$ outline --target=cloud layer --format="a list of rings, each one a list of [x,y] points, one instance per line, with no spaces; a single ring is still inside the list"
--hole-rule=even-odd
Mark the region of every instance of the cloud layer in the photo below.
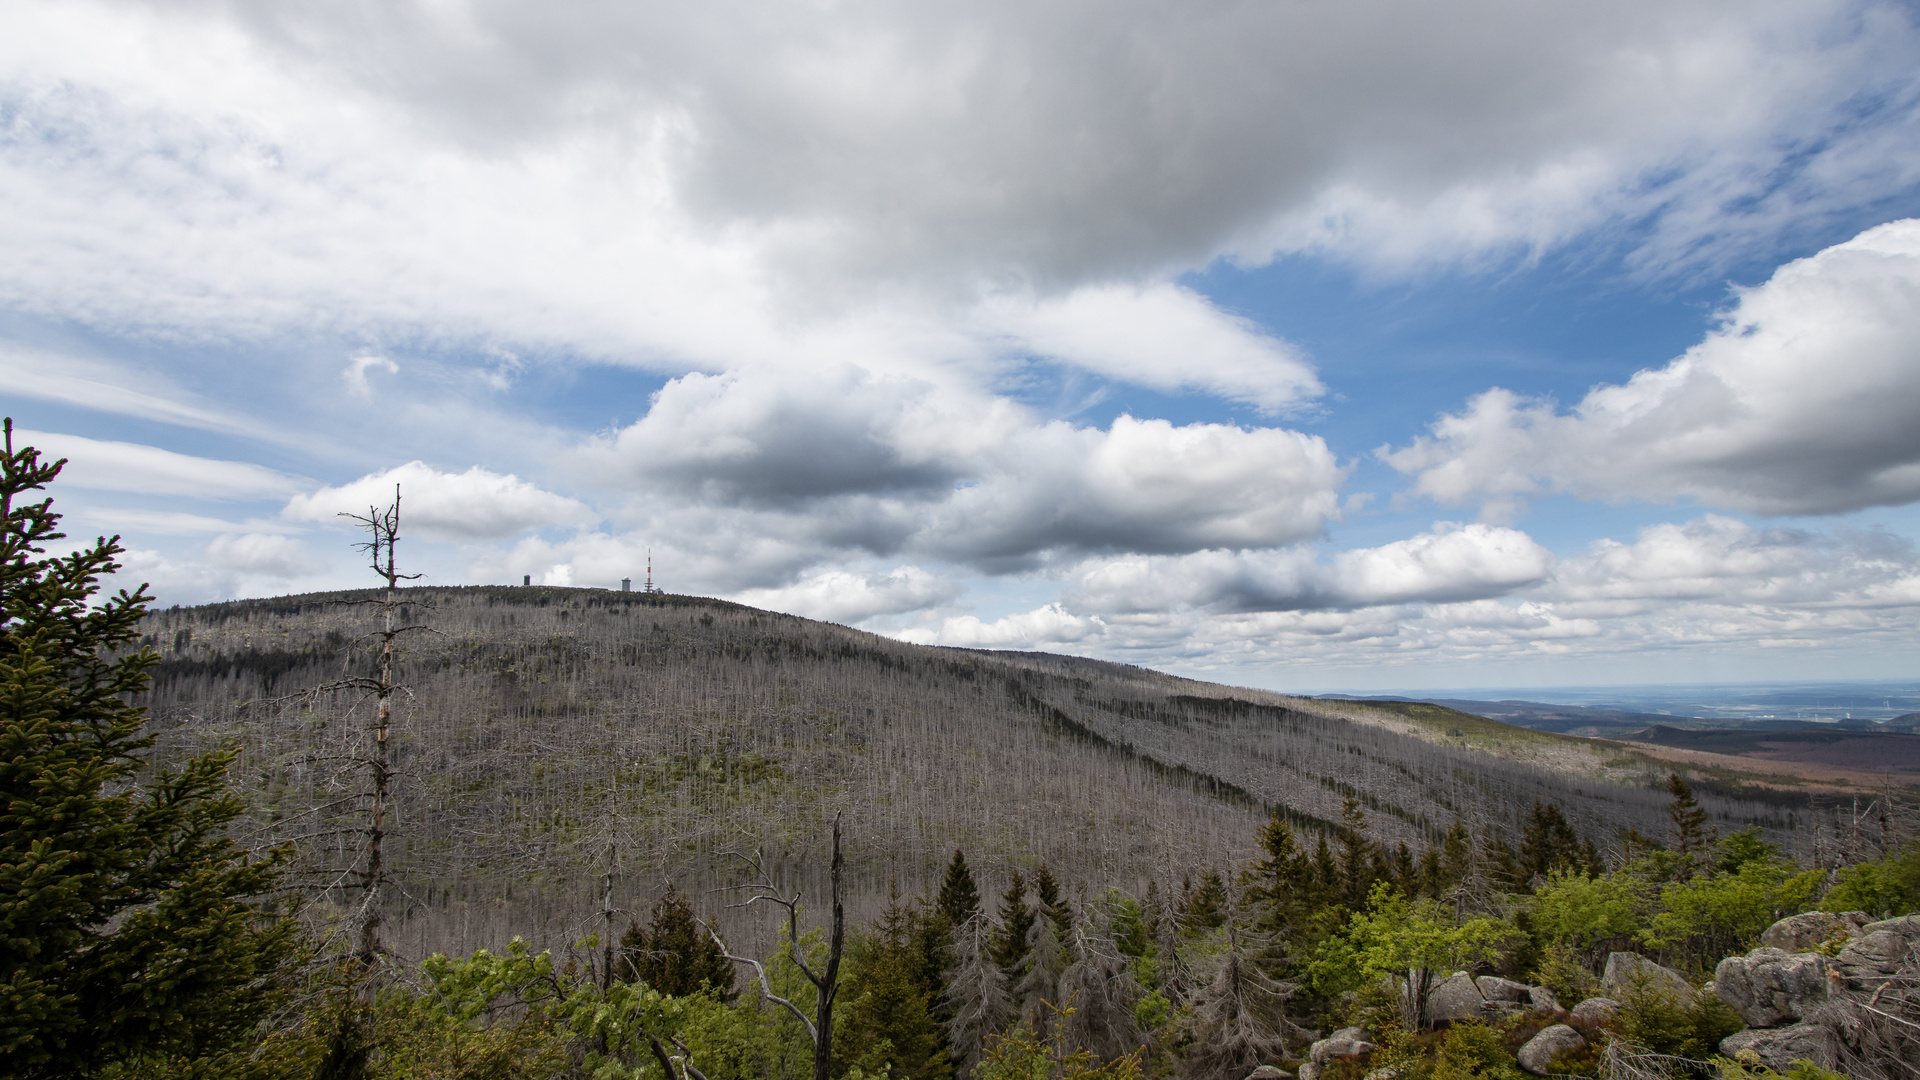
[[[1312,394],[1312,373],[1211,306],[1156,281],[1224,255],[1254,261],[1305,250],[1386,268],[1541,250],[1629,221],[1649,273],[1709,264],[1867,205],[1920,178],[1912,10],[1873,0],[1776,0],[1742,5],[1644,0],[1581,8],[1476,0],[1439,7],[1407,0],[1321,6],[1129,3],[840,5],[831,13],[748,4],[354,2],[317,7],[31,0],[14,5],[0,53],[0,196],[17,211],[0,223],[0,301],[62,320],[228,338],[317,331],[510,342],[686,370],[758,361],[819,364],[907,353],[924,361],[1028,347],[1156,387],[1173,381],[1279,408]],[[1199,362],[1176,376],[1154,343],[1176,335]],[[1140,331],[1119,340],[1088,330],[1087,313]]]
[[[1472,525],[1319,561],[1303,551],[1236,559],[1212,554],[1173,560],[1114,560],[1085,567],[1069,600],[991,621],[960,615],[899,635],[922,643],[985,647],[1063,649],[1141,663],[1200,671],[1362,668],[1369,665],[1467,664],[1484,671],[1504,662],[1754,649],[1787,651],[1796,662],[1900,650],[1920,606],[1920,555],[1911,541],[1883,533],[1826,534],[1755,527],[1711,514],[1684,524],[1647,527],[1632,543],[1602,541],[1583,554],[1557,561],[1514,530]]]
[[[1889,223],[1779,269],[1768,282],[1742,292],[1718,329],[1664,369],[1642,371],[1624,385],[1598,386],[1569,412],[1498,389],[1477,396],[1463,413],[1446,415],[1410,447],[1381,453],[1395,468],[1415,476],[1413,490],[1452,507],[1481,501],[1493,516],[1505,516],[1528,497],[1554,491],[1601,499],[1693,500],[1706,505],[1769,514],[1820,514],[1911,502],[1920,496],[1920,219]]]
[[[430,539],[473,541],[509,538],[531,531],[577,527],[591,523],[594,515],[585,504],[541,489],[514,476],[496,474],[476,465],[463,473],[442,472],[416,461],[342,485],[298,495],[288,501],[282,516],[295,521],[331,521],[343,514],[366,515],[370,509],[387,507],[400,494],[402,536],[415,533]]]

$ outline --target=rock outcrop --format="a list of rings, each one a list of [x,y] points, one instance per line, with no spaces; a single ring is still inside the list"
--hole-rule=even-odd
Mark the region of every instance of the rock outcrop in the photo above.
[[[1840,952],[1835,961],[1835,967],[1845,979],[1856,985],[1875,979],[1886,979],[1892,977],[1913,948],[1920,943],[1920,915],[1908,916],[1865,924]]]
[[[1732,1059],[1745,1050],[1752,1050],[1767,1067],[1783,1072],[1795,1061],[1805,1059],[1820,1063],[1833,1060],[1828,1045],[1830,1035],[1826,1028],[1816,1023],[1804,1022],[1784,1027],[1772,1028],[1748,1028],[1727,1037],[1720,1043],[1720,1053]]]
[[[1471,977],[1462,973],[1438,982],[1428,993],[1427,1018],[1434,1023],[1452,1023],[1470,1020],[1494,1020],[1504,1015],[1538,1009],[1560,1010],[1560,1006],[1550,990],[1492,976]]]
[[[1615,951],[1609,954],[1601,979],[1602,985],[1617,998],[1623,998],[1636,989],[1645,987],[1682,1000],[1690,999],[1695,991],[1691,984],[1682,974],[1635,953]]]
[[[1577,1051],[1585,1047],[1587,1041],[1575,1028],[1564,1024],[1556,1024],[1543,1029],[1534,1036],[1517,1051],[1517,1058],[1521,1068],[1535,1075],[1552,1075],[1551,1063],[1553,1059],[1565,1053]]]
[[[1587,1023],[1598,1023],[1609,1020],[1617,1014],[1622,1007],[1621,1001],[1606,997],[1590,997],[1576,1004],[1570,1012],[1571,1018]]]
[[[1272,1065],[1263,1065],[1256,1068],[1246,1076],[1243,1080],[1293,1080],[1293,1074]]]
[[[1522,983],[1493,976],[1482,976],[1475,980],[1478,989],[1485,1000],[1496,1005],[1508,1005],[1524,1007],[1531,1007],[1532,992],[1535,988]]]
[[[1829,1000],[1828,985],[1832,962],[1826,957],[1807,952],[1788,952],[1778,948],[1762,946],[1743,957],[1729,957],[1721,961],[1714,974],[1714,991],[1752,1028],[1771,1028],[1804,1020]]]
[[[1852,937],[1871,920],[1865,912],[1852,912],[1837,914],[1825,912],[1809,912],[1780,919],[1762,933],[1759,944],[1763,947],[1778,949],[1789,953],[1808,952],[1825,943],[1841,936]]]
[[[1771,1069],[1783,1070],[1796,1060],[1808,1059],[1827,1067],[1836,1063],[1836,1021],[1826,1006],[1862,999],[1889,984],[1920,948],[1920,915],[1868,923],[1863,912],[1841,913],[1808,913],[1781,919],[1761,934],[1762,945],[1743,957],[1728,957],[1717,966],[1713,987],[1716,994],[1739,1014],[1749,1026],[1721,1041],[1720,1052],[1730,1058],[1749,1050]],[[1833,958],[1810,950],[1842,941],[1846,943]],[[1849,1046],[1859,1036],[1847,1035]]]
[[[1323,1067],[1335,1059],[1359,1056],[1371,1052],[1377,1047],[1365,1039],[1365,1030],[1359,1027],[1349,1027],[1338,1030],[1328,1037],[1314,1042],[1309,1049],[1309,1058],[1312,1064]]]
[[[1488,1017],[1487,1000],[1472,977],[1462,974],[1442,980],[1428,992],[1427,1015],[1431,1023],[1453,1023],[1467,1020],[1484,1019]]]

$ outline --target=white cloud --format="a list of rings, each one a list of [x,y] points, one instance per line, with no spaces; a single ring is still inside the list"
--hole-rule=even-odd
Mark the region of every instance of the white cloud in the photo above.
[[[684,370],[758,362],[873,363],[901,351],[921,362],[979,348],[951,320],[983,297],[1034,296],[1041,338],[1094,369],[1166,380],[1128,341],[1091,339],[1072,313],[1122,297],[1145,342],[1198,325],[1210,343],[1185,383],[1275,408],[1313,385],[1276,345],[1252,340],[1157,282],[1225,253],[1252,260],[1309,248],[1379,266],[1547,248],[1594,230],[1652,220],[1643,254],[1654,272],[1767,246],[1796,229],[1874,204],[1919,178],[1914,18],[1902,4],[1869,0],[1764,0],[1734,8],[1704,0],[1640,0],[1582,7],[1479,0],[1454,4],[1238,5],[1195,18],[1189,5],[1164,2],[946,5],[805,7],[633,4],[439,6],[367,2],[305,8],[22,0],[0,45],[0,92],[10,136],[0,144],[1,245],[0,302],[59,321],[229,339],[324,330],[382,340],[410,335],[563,350]]]
[[[1743,291],[1720,327],[1666,368],[1642,371],[1625,384],[1597,387],[1569,412],[1498,389],[1477,396],[1463,414],[1446,415],[1410,447],[1380,454],[1402,472],[1417,474],[1413,490],[1452,506],[1481,500],[1493,516],[1508,514],[1532,495],[1560,491],[1587,498],[1669,500],[1688,498],[1704,504],[1771,514],[1829,513],[1920,500],[1920,219],[1893,222],[1781,268],[1765,284]]]
[[[1048,552],[1181,552],[1215,547],[1248,548],[1288,543],[1318,534],[1339,511],[1337,493],[1345,474],[1323,439],[1289,430],[1200,423],[1183,425],[1122,415],[1104,431],[1055,422],[1023,431],[986,456],[978,484],[954,492],[934,513],[917,543],[944,556],[1002,569],[1029,566]]]
[[[442,472],[416,461],[348,483],[293,497],[287,504],[282,515],[290,520],[331,521],[343,513],[367,514],[369,507],[383,507],[393,502],[396,484],[402,497],[401,535],[417,534],[432,539],[464,541],[501,539],[532,530],[586,525],[592,521],[593,514],[582,502],[543,490],[512,475],[503,475],[475,466],[462,473]]]
[[[207,546],[207,555],[213,564],[239,574],[277,579],[295,579],[319,572],[326,568],[326,563],[315,558],[297,539],[283,535],[264,533],[227,534],[216,538]]]
[[[169,495],[221,500],[278,498],[300,489],[301,480],[249,463],[195,457],[141,444],[97,440],[73,435],[15,429],[16,446],[34,445],[49,459],[65,458],[69,460],[56,483],[91,489],[154,495]]]
[[[1505,595],[1548,578],[1554,566],[1552,555],[1518,530],[1481,525],[1453,526],[1444,523],[1431,532],[1378,547],[1343,551],[1322,562],[1309,547],[1234,552],[1208,551],[1173,557],[1134,556],[1096,561],[1077,572],[1072,607],[1107,614],[1191,610],[1240,611],[1347,610],[1396,604],[1449,602]]]
[[[916,611],[953,601],[962,590],[952,579],[938,576],[916,566],[901,566],[883,574],[861,574],[838,570],[818,571],[791,585],[776,588],[750,589],[734,594],[731,599],[755,607],[853,625],[875,616]]]
[[[722,529],[805,538],[823,550],[854,550],[886,556],[906,553],[1000,571],[1033,567],[1072,553],[1095,551],[1189,551],[1212,547],[1265,547],[1316,535],[1338,512],[1338,489],[1346,475],[1323,439],[1287,429],[1117,418],[1105,429],[1043,420],[1011,401],[922,380],[882,376],[849,366],[819,375],[764,370],[674,379],[656,395],[648,415],[614,436],[587,444],[573,459],[582,476],[667,498],[651,505],[653,521],[695,523],[709,533],[718,524],[710,512],[691,514],[693,506],[728,510]],[[689,549],[695,534],[676,534]]]
[[[988,318],[1025,349],[1133,384],[1163,390],[1200,390],[1251,403],[1267,413],[1282,412],[1320,395],[1324,388],[1298,349],[1265,333],[1249,321],[1224,314],[1207,299],[1187,288],[1161,284],[1143,287],[1111,285],[1085,287],[1059,299],[1037,304],[1026,301],[989,302]]]
[[[896,636],[909,642],[960,647],[1034,649],[1055,648],[1081,642],[1100,633],[1105,628],[1101,618],[1071,614],[1057,603],[987,622],[971,615],[946,618],[938,630],[916,628],[900,632]]]
[[[1650,655],[1722,656],[1733,650],[1788,650],[1803,670],[1865,655],[1900,657],[1919,645],[1913,616],[1920,611],[1920,555],[1909,540],[1878,532],[1828,533],[1761,528],[1710,514],[1688,523],[1649,526],[1632,542],[1600,541],[1588,551],[1557,562],[1515,530],[1474,525],[1315,561],[1305,552],[1202,553],[1181,558],[1113,560],[1088,566],[1057,611],[1060,618],[1082,620],[1078,634],[1047,639],[1073,643],[1073,651],[1124,661],[1203,672],[1468,664],[1485,673],[1506,662]],[[961,620],[947,620],[939,630],[919,630],[910,640],[949,644],[971,644],[979,629]],[[1002,639],[1031,645],[1045,635],[1018,638],[1009,623]]]
[[[0,377],[13,395],[209,431],[241,435],[271,443],[286,442],[285,433],[251,419],[200,404],[164,378],[91,357],[28,347],[12,342],[0,342]]]
[[[350,393],[364,400],[371,400],[372,389],[367,376],[369,369],[378,368],[392,375],[399,372],[398,364],[390,358],[375,354],[362,354],[351,358],[342,375]]]

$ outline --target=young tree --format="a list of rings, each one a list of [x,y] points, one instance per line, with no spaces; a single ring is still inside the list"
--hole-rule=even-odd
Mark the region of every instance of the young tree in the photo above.
[[[1544,803],[1536,799],[1527,825],[1523,832],[1516,860],[1518,884],[1528,885],[1543,879],[1552,871],[1575,872],[1590,872],[1580,838],[1557,803]]]
[[[81,1075],[151,1054],[196,1058],[218,1052],[242,1037],[272,1004],[276,973],[295,948],[292,924],[267,917],[254,901],[278,884],[280,853],[250,854],[225,834],[243,807],[224,787],[236,749],[193,758],[175,771],[150,767],[145,707],[128,703],[147,689],[154,653],[130,649],[150,599],[144,587],[101,599],[99,577],[118,571],[119,538],[102,539],[65,557],[45,557],[46,545],[64,538],[49,499],[21,501],[57,478],[65,461],[45,463],[35,448],[14,449],[10,417],[0,467],[0,1072],[23,1077]]]
[[[1385,976],[1406,979],[1402,997],[1404,1025],[1409,1030],[1419,1030],[1427,1025],[1426,1004],[1436,975],[1497,956],[1499,943],[1511,935],[1511,929],[1501,921],[1482,917],[1456,923],[1451,913],[1434,901],[1409,899],[1382,882],[1376,885],[1365,910],[1355,914],[1343,935],[1328,942],[1321,966],[1333,968],[1336,978],[1369,980]]]
[[[955,848],[938,895],[937,907],[947,918],[951,926],[957,928],[965,925],[980,913],[980,897],[975,880],[961,850]]]
[[[1256,928],[1268,934],[1284,936],[1297,930],[1316,899],[1311,863],[1306,853],[1299,848],[1293,828],[1277,811],[1262,830],[1259,841],[1265,856],[1249,866],[1241,875],[1241,883],[1247,903],[1258,913],[1255,922]]]
[[[1343,800],[1339,863],[1343,897],[1349,907],[1356,909],[1364,905],[1376,876],[1377,845],[1369,834],[1369,825],[1356,797],[1349,793]]]
[[[1228,901],[1224,880],[1219,872],[1209,869],[1202,876],[1200,884],[1187,894],[1180,919],[1183,929],[1193,933],[1202,933],[1226,925]]]
[[[1033,884],[1038,911],[1053,920],[1062,939],[1070,932],[1072,920],[1072,910],[1062,898],[1060,887],[1049,866],[1043,864],[1035,877]]]
[[[1016,983],[1024,976],[1029,947],[1028,941],[1036,916],[1034,910],[1025,903],[1026,880],[1017,868],[1001,900],[998,916],[999,930],[994,942],[993,958],[1000,966],[1010,984]]]
[[[620,942],[621,962],[616,973],[625,982],[640,982],[668,996],[685,997],[711,987],[723,1001],[732,1001],[736,995],[734,969],[712,938],[705,933],[690,904],[671,887],[652,909],[650,927],[643,931],[635,923]]]
[[[1678,858],[1674,880],[1683,881],[1705,865],[1707,853],[1716,840],[1708,824],[1708,812],[1700,806],[1689,785],[1675,773],[1670,773],[1667,788],[1673,798],[1669,808],[1673,840],[1671,848]]]

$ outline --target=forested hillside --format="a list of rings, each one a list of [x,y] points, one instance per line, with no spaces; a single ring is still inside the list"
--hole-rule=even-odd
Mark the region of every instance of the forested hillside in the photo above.
[[[827,820],[844,813],[850,917],[873,918],[893,883],[910,896],[927,889],[954,848],[963,849],[991,891],[1015,869],[1049,865],[1070,890],[1165,887],[1246,862],[1271,811],[1281,811],[1305,837],[1339,834],[1342,800],[1355,794],[1376,840],[1422,849],[1456,822],[1513,843],[1536,801],[1558,803],[1579,831],[1613,844],[1630,828],[1661,835],[1669,796],[1641,764],[1615,759],[1611,780],[1599,779],[1608,749],[1437,709],[1415,716],[1353,703],[1314,701],[1184,680],[1129,666],[1056,656],[919,647],[836,626],[705,599],[579,589],[478,587],[408,589],[403,621],[424,628],[402,636],[387,863],[396,876],[387,932],[394,947],[414,956],[500,946],[511,934],[560,943],[610,901],[622,911],[645,912],[671,881],[759,953],[772,945],[770,920],[725,911],[706,897],[739,877],[738,852],[762,851],[776,881],[821,896]],[[143,624],[144,642],[161,655],[149,700],[163,759],[221,744],[245,748],[231,778],[250,808],[252,837],[294,839],[308,884],[342,880],[363,837],[365,771],[355,758],[371,735],[371,702],[345,683],[373,670],[371,593],[254,600],[155,612]],[[1727,832],[1753,822],[1781,830],[1794,820],[1784,807],[1704,794],[1705,807]]]

